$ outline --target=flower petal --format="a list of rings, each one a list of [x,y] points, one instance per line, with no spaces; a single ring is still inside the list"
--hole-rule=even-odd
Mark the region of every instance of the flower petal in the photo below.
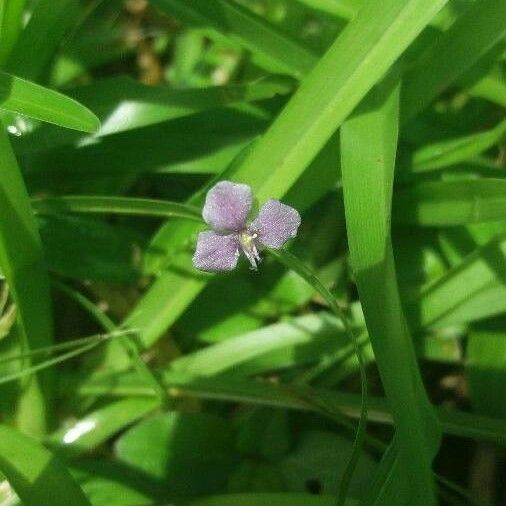
[[[214,229],[218,231],[239,231],[245,228],[246,222],[252,203],[253,198],[251,188],[247,185],[234,183],[227,181],[221,181],[208,191],[205,202],[202,215],[207,224]]]
[[[208,272],[231,271],[236,267],[240,253],[239,248],[239,239],[236,234],[224,235],[219,235],[212,231],[205,231],[200,233],[198,237],[196,250],[192,260],[194,267],[200,270]]]
[[[276,200],[271,199],[262,206],[258,216],[253,222],[250,227],[251,231],[257,234],[258,241],[265,246],[277,249],[282,247],[286,241],[296,236],[298,228],[301,222],[301,217],[297,210]]]

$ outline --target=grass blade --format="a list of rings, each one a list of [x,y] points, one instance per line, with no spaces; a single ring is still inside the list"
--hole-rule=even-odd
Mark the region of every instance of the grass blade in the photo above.
[[[415,152],[413,156],[411,172],[425,172],[443,168],[450,165],[454,165],[472,158],[501,142],[506,135],[506,119],[491,130],[471,135],[437,143],[422,147]]]
[[[16,330],[19,340],[19,349],[23,351],[51,344],[53,331],[48,277],[43,257],[42,248],[35,221],[33,217],[23,180],[6,133],[0,128],[0,150],[2,154],[0,162],[0,231],[0,265],[9,285],[17,311],[17,325]],[[23,431],[39,434],[45,432],[47,409],[44,391],[39,378],[32,377],[26,381],[16,409],[17,423]]]
[[[506,179],[487,178],[486,179],[426,182],[417,184],[397,192],[395,198],[394,217],[396,222],[415,224],[423,226],[440,227],[454,226],[505,220],[506,218]]]
[[[200,210],[191,206],[174,202],[150,199],[136,198],[89,196],[66,196],[58,197],[37,198],[32,200],[32,206],[35,212],[41,214],[75,213],[112,214],[166,218],[179,218],[202,222],[202,218]]]
[[[390,225],[390,214],[398,130],[398,87],[387,82],[367,99],[360,110],[343,125],[341,132],[342,172],[346,220],[351,261],[371,341],[384,388],[392,410],[399,442],[400,475],[397,485],[404,488],[413,504],[425,505],[436,504],[433,487],[431,462],[439,445],[438,424],[425,392],[416,361],[415,352],[404,317],[397,282],[392,247]]]
[[[68,128],[88,132],[94,132],[100,125],[98,118],[85,107],[74,100],[57,92],[21,78],[0,71],[0,108]]]
[[[0,425],[0,469],[23,502],[28,505],[43,505],[66,506],[70,504],[78,506],[90,506],[90,503],[79,486],[74,480],[67,469],[45,448],[36,441],[4,425]]]

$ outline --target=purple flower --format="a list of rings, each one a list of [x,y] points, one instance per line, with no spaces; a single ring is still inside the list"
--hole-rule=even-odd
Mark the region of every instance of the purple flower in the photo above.
[[[258,251],[263,247],[280,248],[290,239],[295,237],[301,222],[300,216],[297,210],[274,199],[267,201],[262,207],[256,219],[249,223],[247,219],[252,206],[253,198],[251,189],[248,185],[222,181],[211,188],[207,194],[202,214],[205,221],[212,229],[199,233],[196,250],[193,259],[193,264],[197,269],[208,272],[230,271],[236,267],[241,251],[250,262],[253,269],[257,269],[257,264],[261,259]]]

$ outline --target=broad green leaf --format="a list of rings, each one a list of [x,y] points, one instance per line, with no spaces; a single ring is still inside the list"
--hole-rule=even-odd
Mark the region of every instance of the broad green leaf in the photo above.
[[[415,504],[424,505],[435,504],[431,465],[439,444],[439,425],[427,397],[419,371],[413,346],[404,315],[397,284],[390,230],[390,215],[399,119],[398,86],[387,82],[372,94],[355,115],[344,124],[341,130],[341,164],[347,228],[351,262],[371,341],[385,392],[391,406],[398,439],[399,461],[398,491]]]
[[[441,34],[434,44],[429,48],[409,71],[403,80],[401,113],[403,122],[407,122],[429,105],[432,100],[453,83],[506,34],[506,3],[502,0],[476,0],[466,10],[445,33]]]
[[[350,112],[444,4],[445,0],[411,0],[407,2],[399,0],[390,0],[380,3],[369,1],[342,33],[310,74],[268,131],[251,149],[232,178],[252,186],[260,202],[273,198],[280,198],[290,189]],[[153,344],[167,327],[172,324],[203,288],[207,279],[194,273],[187,253],[174,260],[175,270],[164,272],[152,286],[126,323],[142,330],[142,340],[145,346]],[[196,232],[193,226],[175,229],[172,234],[164,234],[164,240],[154,242],[157,251],[167,249],[167,242],[178,243]],[[159,301],[164,300],[162,308]]]
[[[0,230],[0,267],[9,285],[16,308],[17,319],[16,336],[18,350],[27,351],[31,348],[43,347],[51,343],[53,335],[51,306],[48,277],[42,251],[42,247],[24,183],[6,133],[0,131],[0,150],[2,154],[0,162]],[[31,377],[23,382],[23,390],[19,397],[15,408],[10,407],[10,413],[14,412],[18,425],[22,430],[39,435],[45,431],[47,413],[45,404],[47,392],[41,384],[41,378]]]
[[[126,227],[114,226],[103,221],[79,216],[63,215],[46,215],[38,218],[39,228],[48,268],[60,275],[69,277],[73,279],[106,281],[113,282],[126,282],[135,280],[139,273],[139,261],[135,259],[135,252],[142,243],[137,235]]]
[[[506,134],[506,119],[491,130],[451,140],[447,140],[420,148],[413,154],[411,171],[416,172],[424,172],[443,168],[450,165],[454,165],[476,156],[502,141]]]
[[[37,81],[50,62],[68,30],[77,22],[81,9],[78,0],[39,0],[36,4],[28,23],[19,35],[7,61],[5,67],[8,72],[18,75],[24,78]]]
[[[146,172],[163,171],[188,172],[190,167],[198,167],[194,172],[213,173],[232,159],[235,154],[267,127],[270,117],[259,117],[254,113],[234,108],[221,108],[142,127],[101,138],[96,142],[89,142],[76,146],[64,146],[32,153],[29,143],[19,157],[27,167],[27,174],[35,183],[39,177],[42,185],[56,178],[55,187],[62,188],[63,182],[108,175],[117,177],[126,174],[140,174]],[[159,139],[170,139],[170,150],[166,144]]]
[[[68,457],[74,457],[93,450],[113,436],[159,407],[158,399],[146,398],[137,398],[133,397],[115,402],[88,414],[84,417],[52,434],[47,440],[48,444],[53,447],[58,454],[62,454]]]
[[[412,223],[423,226],[453,226],[487,222],[498,221],[506,219],[506,179],[481,179],[446,181],[422,182],[396,192],[394,200],[394,218],[397,223]]]
[[[173,495],[182,496],[216,493],[221,490],[236,460],[234,435],[231,425],[225,420],[213,415],[201,413],[182,413],[172,412],[151,417],[130,429],[116,442],[115,451],[118,459],[132,468],[144,472],[146,476],[162,480]]]
[[[290,491],[299,492],[307,491],[308,483],[315,482],[319,487],[318,494],[323,495],[336,495],[338,491],[338,484],[345,470],[345,464],[352,450],[352,442],[348,439],[331,432],[311,430],[299,435],[297,447],[282,459],[277,466],[286,485]],[[350,487],[350,496],[354,498],[361,498],[377,466],[371,456],[363,452],[357,465]]]
[[[87,132],[94,132],[100,125],[98,118],[85,107],[74,100],[57,92],[21,78],[0,71],[0,108],[64,127]]]
[[[239,45],[249,50],[258,61],[260,65],[264,64],[270,70],[300,78],[310,70],[318,59],[299,42],[292,39],[266,20],[231,0],[217,0],[211,3],[194,0],[152,0],[153,4],[163,12],[174,15],[192,26],[209,27],[226,36]]]
[[[64,132],[51,126],[43,125],[31,134],[22,136],[19,140],[19,148],[28,151],[45,151],[58,146],[77,142],[81,143],[94,142],[101,137],[161,123],[178,118],[183,117],[206,110],[270,99],[275,96],[288,94],[294,88],[291,80],[279,77],[260,79],[251,83],[192,89],[173,89],[166,86],[146,86],[127,77],[122,76],[96,81],[88,85],[70,88],[66,90],[68,96],[92,110],[102,124],[89,140],[74,132]]]
[[[0,428],[0,469],[25,505],[38,505],[49,504],[57,506],[64,506],[71,504],[78,506],[90,506],[89,501],[68,471],[51,453],[38,442],[2,424]]]
[[[469,394],[472,406],[476,412],[504,420],[506,416],[506,337],[503,331],[474,330],[469,335],[466,349],[467,353],[466,368],[469,385]]]

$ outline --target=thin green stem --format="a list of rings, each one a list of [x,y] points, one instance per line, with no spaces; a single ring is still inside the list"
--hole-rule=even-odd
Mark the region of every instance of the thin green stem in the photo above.
[[[324,299],[343,324],[352,344],[358,360],[361,383],[361,410],[353,450],[341,481],[338,493],[337,505],[340,506],[345,503],[352,477],[359,458],[366,433],[367,417],[367,380],[364,360],[362,354],[361,348],[355,335],[352,326],[346,313],[339,305],[335,298],[307,265],[302,262],[295,256],[286,250],[269,250],[269,253],[277,260],[295,272],[317,291]]]

